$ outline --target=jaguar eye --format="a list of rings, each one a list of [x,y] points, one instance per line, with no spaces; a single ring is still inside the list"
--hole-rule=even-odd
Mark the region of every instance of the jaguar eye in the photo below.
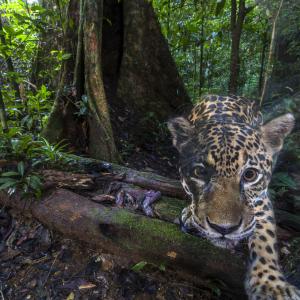
[[[259,174],[257,170],[253,168],[249,168],[245,170],[242,177],[245,182],[252,182],[256,180]]]
[[[197,166],[193,168],[193,172],[192,172],[194,177],[199,178],[201,178],[207,174],[206,170],[204,166]]]

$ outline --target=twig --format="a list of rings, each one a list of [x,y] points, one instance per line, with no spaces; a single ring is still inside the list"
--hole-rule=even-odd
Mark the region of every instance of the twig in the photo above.
[[[1,282],[0,291],[1,300],[5,300],[5,299],[2,289],[2,284]]]
[[[56,263],[58,256],[61,254],[62,248],[56,255],[51,266],[47,275],[44,283],[43,286],[45,286],[49,278],[51,272],[53,268],[55,263]]]

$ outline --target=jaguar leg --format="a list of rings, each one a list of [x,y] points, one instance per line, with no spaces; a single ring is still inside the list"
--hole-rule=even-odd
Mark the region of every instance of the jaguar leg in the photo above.
[[[251,263],[249,267],[246,283],[246,290],[250,300],[255,300],[259,299],[264,300],[300,300],[300,290],[288,283],[285,278],[280,268],[279,263],[278,255],[276,247],[276,228],[272,204],[269,198],[266,195],[265,198],[258,200],[254,207],[256,222],[256,226],[253,234],[249,240],[249,246]]]

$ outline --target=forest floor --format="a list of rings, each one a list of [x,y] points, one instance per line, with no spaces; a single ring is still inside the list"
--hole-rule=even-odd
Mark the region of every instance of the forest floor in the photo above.
[[[76,299],[181,299],[217,299],[218,289],[215,290],[216,296],[212,292],[213,285],[209,288],[195,286],[191,283],[183,280],[173,271],[164,271],[155,266],[149,266],[138,272],[132,270],[133,262],[130,258],[122,258],[90,249],[80,243],[66,239],[59,235],[51,232],[40,224],[34,221],[2,213],[1,217],[2,227],[6,221],[8,239],[1,245],[0,268],[0,299],[12,299],[16,300],[31,299],[65,299],[69,300]]]
[[[190,282],[186,281],[173,270],[163,270],[157,266],[148,264],[141,270],[135,272],[133,262],[130,257],[122,258],[90,249],[86,245],[64,238],[60,234],[51,232],[41,224],[34,220],[25,218],[12,211],[2,210],[0,216],[0,233],[2,242],[0,244],[0,300],[9,299],[15,300],[32,299],[40,300],[45,299],[64,299],[68,300],[77,299],[162,299],[170,300],[183,299],[219,299],[220,291],[217,284],[207,282],[202,286],[196,286]],[[138,149],[127,161],[126,165],[144,171],[154,171],[159,174],[175,178],[178,177],[175,162],[175,156],[168,160],[164,154],[150,153],[144,153]]]
[[[174,270],[167,268],[167,270],[148,264],[140,270],[134,268],[135,264],[130,257],[123,258],[91,249],[81,243],[67,239],[57,233],[50,231],[41,224],[31,219],[27,219],[12,211],[2,210],[0,216],[0,267],[0,299],[22,300],[27,299],[41,300],[56,299],[74,300],[81,299],[129,300],[138,299],[180,300],[189,299],[233,299],[221,282],[204,282],[202,286],[196,285],[183,278]],[[154,171],[159,174],[174,178],[178,177],[176,162],[176,155],[167,148],[163,148],[151,153],[136,148],[126,159],[126,164],[130,167],[145,171]],[[300,277],[300,261],[299,259],[297,274],[293,277]],[[285,257],[288,257],[288,250],[285,246]],[[291,236],[284,230],[281,235]]]

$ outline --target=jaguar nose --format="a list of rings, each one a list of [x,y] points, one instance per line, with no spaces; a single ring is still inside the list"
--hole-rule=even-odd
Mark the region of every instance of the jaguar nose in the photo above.
[[[207,218],[207,224],[216,231],[221,234],[225,236],[226,235],[231,233],[235,231],[241,226],[242,222],[242,217],[239,222],[239,223],[235,225],[229,224],[218,224],[212,223],[208,217]]]

